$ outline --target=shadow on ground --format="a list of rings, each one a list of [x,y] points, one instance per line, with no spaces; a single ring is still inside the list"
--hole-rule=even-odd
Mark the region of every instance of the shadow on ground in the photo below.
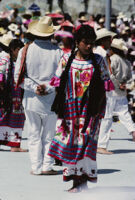
[[[98,172],[98,174],[108,174],[118,172],[122,170],[112,169],[99,169]]]
[[[134,153],[135,151],[135,149],[116,149],[118,150],[113,150],[111,151],[115,154],[120,154],[125,153],[123,154],[128,153]]]

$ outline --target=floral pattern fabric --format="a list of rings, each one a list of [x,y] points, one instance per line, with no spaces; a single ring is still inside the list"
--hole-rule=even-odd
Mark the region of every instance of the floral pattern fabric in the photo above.
[[[0,109],[0,144],[3,145],[14,147],[20,147],[20,143],[22,134],[22,130],[24,125],[24,122],[25,118],[23,109],[22,104],[22,90],[21,88],[15,89],[15,84],[13,81],[12,90],[12,110],[10,114],[7,114],[2,106]],[[9,66],[9,58],[8,54],[5,55],[1,55],[0,60],[0,74],[4,76],[4,78],[3,80],[2,78],[0,84],[4,80],[3,84],[5,84],[6,83]],[[14,71],[14,70],[13,68],[12,75],[13,77]]]
[[[63,173],[65,181],[71,180],[75,176],[79,176],[84,174],[87,175],[87,180],[95,182],[97,177],[96,168],[96,158],[97,142],[101,119],[103,118],[104,114],[104,107],[102,113],[100,113],[95,117],[91,117],[89,121],[88,126],[85,132],[82,132],[82,129],[84,126],[86,115],[88,101],[88,97],[86,97],[85,104],[81,110],[81,104],[83,96],[89,85],[94,71],[94,67],[92,61],[93,60],[79,60],[75,58],[72,63],[69,72],[69,76],[67,85],[66,90],[66,95],[64,119],[58,119],[56,125],[56,135],[53,140],[50,148],[49,155],[53,157],[61,160],[66,166]],[[57,87],[60,80],[60,76],[65,67],[69,57],[69,54],[65,54],[61,60],[58,68],[56,72],[56,76],[52,78],[51,84]],[[108,80],[108,76],[103,59],[98,55],[95,54],[97,62],[101,68],[101,75],[104,80]],[[79,175],[77,172],[75,171],[79,171]]]

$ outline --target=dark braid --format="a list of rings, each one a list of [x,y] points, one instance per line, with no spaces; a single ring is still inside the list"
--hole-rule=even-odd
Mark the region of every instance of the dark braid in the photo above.
[[[88,88],[88,90],[86,90],[86,94],[84,96],[82,100],[81,111],[83,108],[84,104],[86,101],[86,99],[88,99],[88,103],[86,116],[84,126],[82,132],[85,132],[87,127],[89,123],[90,117],[94,117],[101,112],[104,108],[106,101],[106,97],[105,93],[104,82],[101,78],[101,74],[100,67],[97,63],[94,52],[91,56],[94,68],[94,71],[90,84]],[[88,96],[88,98],[85,97]]]
[[[76,54],[75,49],[75,44],[71,52],[71,54],[69,58],[66,66],[65,69],[62,74],[60,78],[60,86],[57,88],[56,89],[57,93],[51,108],[52,112],[53,111],[57,114],[59,118],[64,118],[65,104],[64,106],[66,97],[65,89],[67,84],[68,79],[68,75],[71,65],[72,62],[75,57]]]
[[[7,113],[10,113],[12,109],[12,94],[13,80],[13,61],[11,51],[10,53],[10,62],[8,72],[6,84],[6,103],[5,101],[6,105],[6,108],[5,109]]]

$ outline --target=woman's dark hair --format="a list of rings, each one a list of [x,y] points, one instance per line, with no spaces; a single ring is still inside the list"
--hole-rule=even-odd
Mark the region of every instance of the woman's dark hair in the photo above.
[[[0,41],[0,48],[1,50],[6,52],[9,53],[9,51],[10,51],[8,46],[6,46],[2,43]]]
[[[75,35],[75,39],[78,44],[82,39],[93,39],[93,41],[95,41],[97,36],[96,35],[95,31],[94,30],[91,26],[87,25],[81,25],[79,29],[76,31]]]
[[[14,83],[13,80],[13,63],[12,50],[14,50],[18,48],[22,49],[21,48],[25,45],[24,44],[21,40],[17,39],[13,39],[10,43],[9,45],[10,55],[10,63],[8,71],[7,79],[6,84],[6,101],[5,99],[6,108],[5,108],[8,113],[10,113],[12,108],[12,88]]]
[[[101,79],[100,72],[100,68],[97,64],[96,61],[95,56],[92,52],[90,56],[92,60],[95,70],[92,80],[92,84],[88,87],[89,95],[90,93],[89,97],[88,110],[83,131],[85,131],[87,127],[90,116],[95,116],[99,111],[99,106],[101,109],[101,103],[100,101],[104,95],[105,93],[104,88],[104,84],[102,80]],[[76,54],[75,49],[75,44],[74,47],[69,58],[65,69],[62,74],[60,78],[60,85],[57,89],[57,94],[53,103],[51,110],[55,112],[58,116],[60,118],[64,118],[65,103],[66,93],[65,95],[65,90],[68,79],[68,75],[70,68],[72,62],[75,57]],[[77,42],[81,41],[82,39],[86,39],[91,38],[94,40],[96,39],[96,35],[94,29],[91,27],[87,25],[82,25],[78,31],[77,30],[76,35],[75,37]],[[81,107],[83,107],[84,102],[85,104],[85,98],[84,100],[83,98]],[[103,104],[105,102],[104,100]],[[100,102],[100,105],[97,104],[99,104]]]
[[[21,48],[25,45],[24,44],[21,40],[17,39],[13,39],[13,41],[12,39],[9,45],[9,49],[11,50],[11,49],[15,50],[17,48]]]

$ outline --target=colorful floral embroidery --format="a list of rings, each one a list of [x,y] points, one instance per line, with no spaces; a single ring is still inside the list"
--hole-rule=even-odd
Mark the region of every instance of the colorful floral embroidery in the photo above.
[[[87,71],[82,72],[84,73],[80,73],[80,81],[84,83],[84,85],[88,86],[91,78],[91,74]]]
[[[83,86],[81,82],[77,82],[79,83],[75,83],[75,89],[77,98],[78,97],[82,97],[83,95],[84,90],[83,92]]]

